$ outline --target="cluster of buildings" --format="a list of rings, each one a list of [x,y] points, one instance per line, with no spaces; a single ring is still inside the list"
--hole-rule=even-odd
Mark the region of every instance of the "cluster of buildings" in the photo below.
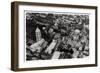
[[[47,40],[46,42],[42,37],[41,30],[37,27],[35,32],[36,36],[36,43],[32,44],[30,47],[32,52],[38,51],[36,52],[40,53],[42,50],[42,49],[46,47],[45,52],[46,53],[51,54],[53,49],[54,49],[57,44],[57,40],[55,40],[53,39],[50,45],[47,46],[47,42],[46,44]],[[52,56],[52,59],[58,59],[60,55],[60,52],[55,50]],[[44,45],[45,45],[45,46],[44,47]]]

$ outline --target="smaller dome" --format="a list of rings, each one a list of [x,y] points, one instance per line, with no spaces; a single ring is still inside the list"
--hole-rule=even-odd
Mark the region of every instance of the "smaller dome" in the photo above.
[[[75,31],[76,34],[80,33],[80,31],[81,30],[77,29]]]

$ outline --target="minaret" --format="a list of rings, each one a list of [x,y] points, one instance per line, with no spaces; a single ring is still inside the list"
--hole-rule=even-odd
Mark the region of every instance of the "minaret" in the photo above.
[[[39,28],[37,27],[35,32],[36,36],[36,40],[37,42],[41,40],[41,32]]]

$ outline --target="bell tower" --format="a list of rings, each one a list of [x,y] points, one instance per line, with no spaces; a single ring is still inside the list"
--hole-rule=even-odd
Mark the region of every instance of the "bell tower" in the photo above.
[[[36,40],[37,42],[41,40],[42,39],[41,36],[41,30],[37,27],[35,32],[36,36]]]

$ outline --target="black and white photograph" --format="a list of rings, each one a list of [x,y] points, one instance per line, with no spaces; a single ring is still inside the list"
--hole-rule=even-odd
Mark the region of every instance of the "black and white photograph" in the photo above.
[[[27,61],[34,60],[44,60],[61,59],[67,59],[80,58],[84,58],[89,56],[89,14],[79,13],[64,13],[50,12],[52,13],[46,12],[41,12],[29,11],[25,13],[26,27],[26,59]]]
[[[69,68],[84,67],[88,67],[97,66],[97,7],[95,6],[73,5],[61,4],[37,3],[23,2],[22,2],[16,2],[12,3],[12,48],[12,52],[11,50],[12,56],[12,70],[17,70],[15,71],[21,70],[19,71],[32,70],[39,70],[50,69]]]

